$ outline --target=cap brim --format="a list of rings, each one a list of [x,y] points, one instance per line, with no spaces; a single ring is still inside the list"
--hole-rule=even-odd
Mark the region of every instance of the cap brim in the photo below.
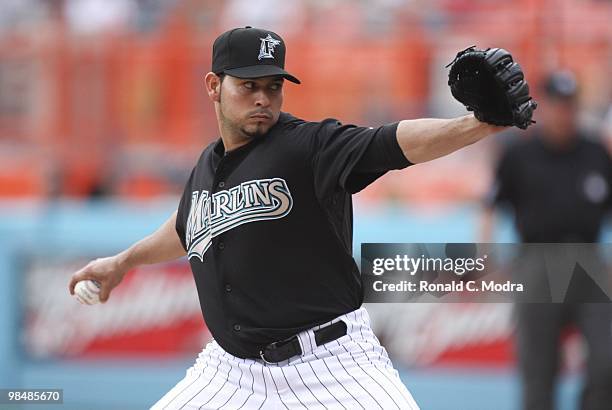
[[[294,76],[277,66],[273,65],[263,65],[258,65],[236,68],[224,70],[223,72],[231,76],[244,79],[249,79],[273,76],[280,76],[296,84],[301,84],[301,82]]]

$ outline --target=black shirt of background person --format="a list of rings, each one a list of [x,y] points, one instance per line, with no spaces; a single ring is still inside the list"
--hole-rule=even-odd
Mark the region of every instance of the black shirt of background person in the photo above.
[[[584,242],[591,243],[598,241],[603,220],[612,203],[612,161],[604,146],[579,134],[570,147],[562,149],[550,145],[541,136],[536,134],[531,138],[515,142],[505,150],[497,167],[494,188],[489,200],[490,204],[510,204],[515,214],[516,228],[523,242],[532,243]]]

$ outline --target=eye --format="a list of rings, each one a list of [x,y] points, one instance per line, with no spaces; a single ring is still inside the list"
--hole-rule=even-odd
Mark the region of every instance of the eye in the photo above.
[[[282,89],[282,83],[274,83],[269,87],[274,91],[280,91],[278,90]]]
[[[245,88],[249,89],[253,89],[255,85],[256,84],[252,81],[248,81],[243,84]]]

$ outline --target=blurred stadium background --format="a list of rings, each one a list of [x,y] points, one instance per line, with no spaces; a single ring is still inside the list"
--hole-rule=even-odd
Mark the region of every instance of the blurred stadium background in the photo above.
[[[303,86],[287,85],[285,110],[311,121],[331,117],[363,125],[376,125],[405,118],[460,115],[465,109],[452,100],[446,84],[446,65],[458,51],[472,44],[509,48],[524,67],[537,100],[539,80],[552,68],[574,69],[581,83],[581,123],[607,140],[612,141],[612,2],[604,0],[291,0],[1,0],[0,5],[0,315],[0,388],[64,388],[66,409],[133,409],[149,407],[182,377],[209,336],[202,321],[193,280],[186,261],[140,269],[130,275],[105,306],[82,307],[67,294],[69,275],[89,259],[114,253],[154,230],[175,208],[184,183],[200,151],[217,136],[215,116],[203,88],[203,78],[209,67],[212,40],[223,30],[247,24],[269,28],[282,34],[288,45],[287,67],[303,81]],[[377,333],[390,352],[409,389],[424,409],[517,409],[521,397],[513,359],[511,306],[506,304],[410,304],[369,306]],[[355,253],[361,242],[477,242],[478,206],[489,185],[497,145],[511,135],[500,135],[440,160],[390,174],[355,197]],[[584,351],[581,339],[570,331],[564,342],[564,371],[559,390],[561,409],[575,408]],[[507,217],[495,232],[497,242],[514,241],[512,228]],[[612,238],[608,228],[603,240]]]

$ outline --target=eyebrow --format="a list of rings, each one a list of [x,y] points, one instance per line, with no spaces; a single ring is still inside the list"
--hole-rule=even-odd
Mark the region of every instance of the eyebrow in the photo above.
[[[239,80],[244,83],[245,82],[257,82],[258,78],[244,78]],[[270,82],[279,82],[283,83],[285,79],[282,77],[271,79]]]
[[[276,84],[284,84],[284,78],[280,77],[279,78],[275,78],[271,80],[259,83],[257,80],[259,79],[245,79],[245,81],[250,81],[256,83],[257,83],[263,86],[267,85]]]

